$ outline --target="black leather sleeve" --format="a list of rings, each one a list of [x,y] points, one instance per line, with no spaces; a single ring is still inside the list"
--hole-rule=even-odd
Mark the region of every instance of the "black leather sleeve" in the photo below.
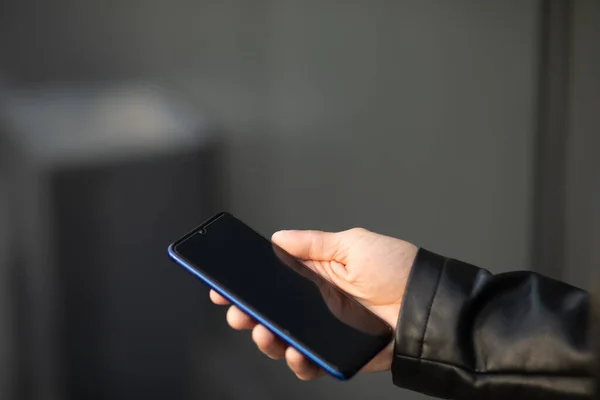
[[[588,293],[572,286],[529,272],[515,272],[493,275],[486,270],[420,249],[414,264],[405,293],[396,334],[395,355],[392,366],[393,380],[397,386],[437,397],[449,399],[582,399],[591,397],[594,388],[591,377],[592,353]]]

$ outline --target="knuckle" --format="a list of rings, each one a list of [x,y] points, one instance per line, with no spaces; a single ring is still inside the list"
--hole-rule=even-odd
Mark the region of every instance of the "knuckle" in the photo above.
[[[351,229],[347,232],[355,235],[363,235],[369,232],[367,229],[360,227],[355,227]]]

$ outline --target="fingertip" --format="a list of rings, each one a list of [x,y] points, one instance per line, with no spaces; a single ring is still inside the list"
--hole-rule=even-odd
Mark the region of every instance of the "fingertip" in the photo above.
[[[286,238],[288,238],[293,231],[289,230],[281,230],[274,233],[273,234],[271,238],[272,242],[276,243],[280,243],[285,242]]]
[[[252,338],[259,350],[272,359],[278,360],[284,357],[287,346],[276,338],[274,334],[270,332],[267,328],[261,325],[257,325],[252,332]]]
[[[285,358],[288,366],[300,380],[305,381],[309,381],[317,378],[323,375],[323,372],[320,368],[313,364],[297,350],[289,346],[285,353]]]
[[[209,293],[210,300],[215,304],[218,305],[228,305],[229,301],[215,291],[216,290],[211,289]]]
[[[290,369],[296,373],[300,370],[306,358],[293,347],[289,347],[286,351],[285,355],[286,361]]]
[[[305,381],[309,381],[317,378],[324,375],[324,371],[312,363],[296,349],[289,347],[286,351],[285,356],[288,367],[294,372],[298,379]]]
[[[260,349],[266,348],[272,344],[276,339],[274,335],[265,327],[259,324],[260,325],[255,326],[252,332],[252,339]]]
[[[236,307],[231,305],[227,312],[226,318],[228,323],[233,329],[240,330],[245,330],[254,328],[256,324],[251,318]]]

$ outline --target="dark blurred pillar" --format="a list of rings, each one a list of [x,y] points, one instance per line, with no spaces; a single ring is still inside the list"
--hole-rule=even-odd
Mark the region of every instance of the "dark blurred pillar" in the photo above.
[[[534,203],[534,266],[537,271],[587,289],[592,289],[593,272],[599,269],[600,253],[597,239],[600,226],[598,201],[600,194],[600,159],[597,154],[600,143],[600,115],[597,111],[600,95],[600,3],[596,1],[567,2],[559,0],[545,0],[541,3],[540,22],[539,96],[538,131],[536,143],[536,186]]]
[[[168,243],[219,208],[221,199],[218,174],[220,149],[211,129],[196,117],[195,113],[154,87],[145,85],[115,85],[106,87],[32,90],[10,93],[0,108],[5,139],[1,156],[10,161],[12,231],[20,261],[19,270],[23,290],[20,329],[20,350],[23,361],[22,397],[40,399],[185,399],[191,376],[190,346],[197,339],[203,312],[208,306],[201,287],[167,259],[166,250]]]
[[[534,158],[535,166],[533,212],[534,217],[533,230],[533,269],[548,276],[560,278],[566,261],[565,252],[565,228],[566,174],[568,107],[569,63],[571,23],[569,2],[558,0],[542,0],[539,18],[539,67],[537,129]]]
[[[7,173],[5,164],[0,155],[0,398],[5,399],[10,399],[14,398],[13,394],[14,384],[14,370],[13,366],[14,346],[14,330],[12,271],[13,273],[12,263],[10,259],[11,254],[9,250],[10,246],[10,235],[8,223],[9,218],[8,211],[6,174]],[[0,148],[2,148],[2,142],[0,139]]]

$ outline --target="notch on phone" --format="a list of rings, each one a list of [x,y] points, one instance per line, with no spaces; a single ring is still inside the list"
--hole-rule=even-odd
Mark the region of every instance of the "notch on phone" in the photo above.
[[[207,231],[207,228],[212,224],[227,214],[223,212],[218,214],[217,214],[206,221],[202,224],[200,226],[197,230],[196,232],[201,235],[206,235]]]

